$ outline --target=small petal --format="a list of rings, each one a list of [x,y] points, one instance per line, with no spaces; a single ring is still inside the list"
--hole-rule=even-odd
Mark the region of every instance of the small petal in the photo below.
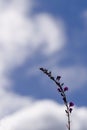
[[[71,107],[75,105],[73,104],[75,103],[71,102],[69,103],[69,107]]]
[[[61,89],[60,88],[56,89],[60,92],[61,92]]]
[[[65,85],[63,84],[65,83],[61,83],[61,86]]]
[[[64,87],[64,91],[68,91],[68,87]]]
[[[57,76],[56,79],[57,80],[59,81],[61,78],[61,76]]]

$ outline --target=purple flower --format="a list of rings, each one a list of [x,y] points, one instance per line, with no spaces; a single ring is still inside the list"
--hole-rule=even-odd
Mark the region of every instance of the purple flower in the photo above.
[[[73,107],[74,105],[73,101],[72,103],[71,101],[69,104],[69,107]]]
[[[68,91],[68,87],[64,87],[64,91]]]

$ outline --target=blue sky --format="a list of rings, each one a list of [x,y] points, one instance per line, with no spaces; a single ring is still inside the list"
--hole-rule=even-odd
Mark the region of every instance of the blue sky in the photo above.
[[[37,14],[38,13],[42,13],[46,12],[53,16],[53,17],[62,19],[65,25],[66,29],[66,34],[68,38],[67,42],[63,49],[59,51],[48,57],[40,54],[39,51],[35,53],[31,58],[27,59],[25,63],[20,67],[15,69],[11,76],[11,78],[15,81],[14,86],[12,91],[13,91],[19,94],[24,95],[31,96],[38,99],[49,98],[50,100],[50,98],[57,101],[58,99],[57,93],[55,87],[55,85],[50,83],[49,79],[44,79],[46,80],[44,86],[43,85],[40,80],[45,78],[38,69],[38,68],[42,66],[42,63],[44,63],[50,60],[56,57],[56,66],[61,66],[65,68],[70,67],[76,66],[79,67],[79,66],[84,68],[87,69],[86,66],[87,62],[86,59],[86,55],[87,51],[86,50],[87,46],[86,41],[87,37],[86,36],[85,22],[83,16],[82,16],[84,11],[86,10],[86,1],[82,2],[83,1],[70,1],[72,2],[66,1],[67,2],[59,1],[55,0],[55,1],[48,0],[40,1],[42,0],[38,1],[38,5],[35,9],[33,13],[35,13],[33,15]],[[69,93],[72,100],[74,100],[77,106],[85,106],[87,105],[86,98],[86,88],[87,82],[86,82],[79,86],[77,86],[79,84],[77,80],[76,86],[74,85],[75,90]],[[26,76],[25,72],[30,68],[31,68],[36,65],[35,69],[37,70],[37,76],[29,76],[31,77]],[[49,69],[50,69],[48,66],[44,65]],[[73,83],[71,83],[72,88],[73,87]],[[78,76],[78,70],[76,75]],[[74,78],[75,77],[72,77],[72,81]],[[61,55],[57,57],[57,55]],[[67,82],[68,84],[68,80],[67,78]],[[58,72],[58,73],[62,74],[59,72]],[[60,56],[60,61],[59,59]],[[76,78],[75,81],[76,83]],[[65,83],[66,85],[66,80]],[[36,85],[37,83],[37,87]],[[84,93],[84,97],[83,95]]]
[[[29,0],[9,0],[11,1],[0,0],[0,60],[0,85],[1,83],[0,92],[1,101],[0,116],[1,123],[0,130],[17,130],[21,129],[25,130],[29,129],[32,130],[47,130],[52,129],[56,130],[58,129],[64,130],[65,128],[64,123],[65,125],[65,120],[59,117],[64,115],[64,106],[60,96],[57,91],[56,85],[47,77],[39,70],[39,67],[44,67],[52,71],[53,76],[62,75],[61,82],[65,82],[65,86],[69,87],[67,94],[69,101],[73,101],[75,103],[75,107],[72,115],[72,119],[73,129],[80,130],[84,129],[85,130],[87,129],[86,121],[87,119],[86,115],[87,111],[87,96],[86,92],[87,88],[87,79],[86,81],[87,73],[87,62],[86,57],[87,51],[87,1],[75,0],[68,1],[58,0],[37,0],[33,1]],[[57,118],[57,114],[59,115]]]

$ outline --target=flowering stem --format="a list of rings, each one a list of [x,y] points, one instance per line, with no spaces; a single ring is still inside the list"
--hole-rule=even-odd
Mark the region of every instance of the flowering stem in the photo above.
[[[71,129],[70,126],[70,115],[72,111],[72,106],[73,108],[74,104],[73,102],[68,103],[67,98],[65,92],[66,91],[68,91],[68,87],[63,87],[65,88],[61,87],[65,84],[64,83],[60,84],[60,82],[61,76],[57,76],[56,79],[52,76],[51,71],[48,72],[48,70],[43,68],[40,68],[41,71],[46,74],[49,78],[55,82],[58,88],[57,89],[61,95],[64,103],[66,107],[66,110],[65,111],[67,115],[67,129],[70,130]]]

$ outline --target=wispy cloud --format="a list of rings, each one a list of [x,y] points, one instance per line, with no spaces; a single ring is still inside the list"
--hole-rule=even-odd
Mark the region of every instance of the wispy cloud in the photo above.
[[[0,119],[1,119],[7,116],[8,115],[9,115],[15,112],[16,111],[17,111],[27,106],[31,105],[34,101],[34,99],[26,97],[27,96],[23,97],[19,95],[17,95],[13,93],[9,92],[4,89],[5,90],[1,89],[0,90],[0,101],[1,99],[0,106]]]
[[[59,129],[64,130],[66,126],[66,118],[64,110],[64,106],[60,105],[55,102],[48,100],[42,100],[44,101],[39,101],[35,103],[32,104],[32,106],[26,108],[21,110],[21,111],[16,112],[13,114],[1,120],[1,122],[0,129],[3,130],[5,129],[10,130],[20,130],[18,129],[27,130],[29,129],[34,130],[42,130],[55,129],[55,130]],[[87,122],[86,124],[87,117],[85,116],[87,112],[87,109],[85,108],[75,108],[73,112],[73,114],[71,122],[72,129],[80,130],[84,129],[85,130],[87,129]]]
[[[23,64],[27,57],[28,57],[37,49],[41,46],[43,46],[42,48],[42,52],[49,54],[50,54],[56,51],[57,50],[61,49],[65,42],[64,30],[62,25],[63,25],[59,19],[59,21],[53,18],[51,15],[47,14],[38,14],[34,16],[33,14],[32,18],[30,15],[28,16],[27,17],[25,12],[29,9],[25,6],[27,5],[26,1],[19,1],[21,0],[15,1],[13,0],[7,3],[4,1],[1,3],[6,6],[5,8],[0,10],[0,65],[1,75],[10,72],[11,69],[22,64]],[[28,0],[28,3],[30,6],[32,2]],[[33,8],[32,6],[31,11],[32,13]],[[24,12],[24,13],[22,12],[23,10]]]
[[[0,8],[0,87],[1,85],[0,92],[0,97],[1,101],[0,106],[1,104],[0,111],[0,118],[3,118],[4,120],[4,117],[24,107],[32,102],[32,99],[30,98],[20,96],[11,92],[10,91],[10,87],[11,87],[13,83],[10,78],[10,73],[11,75],[12,70],[18,66],[20,66],[26,61],[27,57],[31,56],[34,52],[37,49],[41,46],[43,45],[44,49],[41,50],[45,53],[50,54],[54,52],[56,51],[54,50],[60,49],[64,45],[65,41],[62,37],[62,35],[65,39],[63,32],[63,30],[62,23],[58,20],[54,19],[51,15],[45,13],[41,14],[36,14],[31,17],[31,13],[33,9],[32,3],[31,1],[19,0],[4,1],[0,0],[0,4],[2,8]],[[28,13],[28,16],[25,14]],[[44,43],[47,44],[44,46]]]

